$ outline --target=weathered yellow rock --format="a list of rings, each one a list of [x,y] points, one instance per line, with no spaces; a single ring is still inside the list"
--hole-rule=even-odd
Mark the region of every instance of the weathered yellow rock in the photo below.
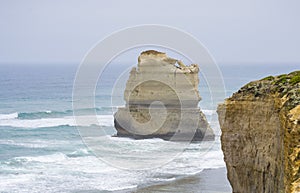
[[[267,192],[300,192],[300,106],[300,70],[287,75],[283,75],[275,77],[268,77],[259,81],[249,83],[218,107],[219,120],[222,132],[221,141],[228,174],[228,178],[232,186],[234,192],[246,193]]]
[[[184,65],[183,62],[170,58],[164,53],[159,52],[152,50],[141,52],[141,54],[138,58],[138,67],[131,70],[124,94],[124,98],[127,105],[123,108],[119,108],[115,116],[115,127],[117,130],[117,136],[125,136],[139,139],[157,137],[169,140],[172,136],[174,140],[203,140],[214,139],[214,135],[206,120],[205,116],[199,109],[198,104],[201,99],[198,90],[199,79],[198,78],[199,67],[195,64],[188,66]],[[176,133],[178,137],[173,137]]]

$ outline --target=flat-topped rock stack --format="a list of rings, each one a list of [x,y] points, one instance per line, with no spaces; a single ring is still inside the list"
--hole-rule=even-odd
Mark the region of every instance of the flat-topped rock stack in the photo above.
[[[212,130],[209,126],[205,117],[198,106],[198,104],[201,99],[198,90],[199,79],[198,76],[199,68],[197,64],[193,64],[189,66],[184,65],[181,61],[169,57],[164,53],[151,50],[142,52],[138,59],[138,64],[137,68],[132,68],[126,87],[124,94],[124,98],[126,103],[125,107],[119,108],[114,116],[115,120],[115,127],[117,131],[117,136],[124,137],[129,137],[137,139],[154,138],[161,138],[167,140],[183,141],[192,140],[211,140],[215,138]]]

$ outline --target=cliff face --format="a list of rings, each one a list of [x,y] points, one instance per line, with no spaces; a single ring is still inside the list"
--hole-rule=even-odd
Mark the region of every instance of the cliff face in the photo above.
[[[228,173],[228,178],[232,186],[234,192],[248,193],[265,192],[300,192],[300,90],[300,70],[287,75],[283,75],[275,77],[270,76],[258,81],[251,82],[240,89],[240,90],[218,107],[219,120],[222,132],[221,142]]]
[[[115,116],[115,127],[117,130],[117,136],[131,137],[136,139],[157,137],[169,140],[173,137],[173,140],[194,140],[213,139],[214,135],[206,120],[205,116],[200,110],[198,106],[200,99],[198,88],[199,81],[198,76],[199,69],[198,65],[194,64],[187,66],[180,61],[169,57],[164,53],[159,52],[152,50],[142,52],[138,59],[138,67],[131,70],[129,79],[127,82],[124,97],[127,105],[123,108],[119,108]]]

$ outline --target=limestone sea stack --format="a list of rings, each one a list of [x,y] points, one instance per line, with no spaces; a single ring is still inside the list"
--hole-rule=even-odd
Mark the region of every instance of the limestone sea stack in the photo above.
[[[231,97],[218,107],[219,120],[222,132],[221,139],[221,143],[228,174],[228,178],[232,186],[234,192],[247,193],[268,192],[281,193],[300,192],[300,71],[290,73],[278,76],[270,76],[258,81],[251,82],[243,87]]]
[[[198,106],[200,99],[198,88],[199,81],[198,76],[199,69],[198,65],[194,64],[187,66],[180,61],[169,57],[164,53],[153,50],[149,50],[141,53],[138,59],[138,65],[131,70],[124,94],[124,99],[126,103],[125,107],[119,108],[114,117],[114,121],[117,132],[116,136],[123,137],[128,137],[136,139],[157,138],[161,138],[166,140],[183,141],[188,141],[192,140],[197,141],[214,139],[214,134],[207,121],[205,116]]]

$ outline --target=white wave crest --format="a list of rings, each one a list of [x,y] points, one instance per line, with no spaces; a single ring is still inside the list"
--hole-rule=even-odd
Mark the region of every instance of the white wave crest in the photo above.
[[[47,163],[63,161],[63,160],[67,159],[67,156],[65,154],[61,153],[57,153],[53,154],[44,156],[37,156],[33,157],[35,156],[21,157],[17,157],[14,159],[18,161],[25,160],[29,162],[40,162]]]
[[[74,117],[73,116],[69,116],[60,118],[52,118],[32,119],[28,119],[30,120],[24,119],[16,119],[16,118],[18,116],[17,112],[15,118],[12,118],[13,117],[11,114],[10,119],[0,119],[0,126],[6,126],[24,128],[33,128],[52,127],[64,125],[75,126],[89,126],[93,125],[108,126],[113,126],[113,116],[111,115],[97,115],[97,120],[92,116],[81,116],[80,118],[85,120],[87,120],[83,122],[81,121],[79,125],[77,125]]]
[[[0,114],[0,120],[3,120],[14,119],[18,117],[18,113],[16,111],[15,113],[5,114]]]

